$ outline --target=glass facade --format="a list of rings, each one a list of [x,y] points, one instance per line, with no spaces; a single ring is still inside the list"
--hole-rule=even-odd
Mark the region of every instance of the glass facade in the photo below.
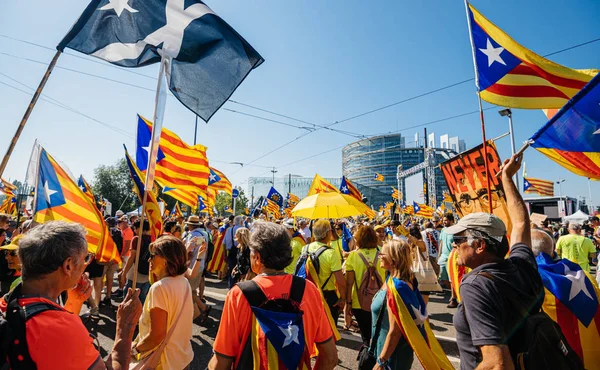
[[[260,196],[266,196],[272,186],[285,197],[289,192],[303,199],[307,195],[313,180],[313,178],[303,177],[296,175],[291,175],[291,182],[290,180],[290,176],[280,177],[275,177],[273,186],[273,177],[250,177],[248,180],[248,188],[246,194],[249,200],[253,193],[255,202]],[[341,182],[341,178],[324,178],[338,189]]]
[[[344,176],[351,180],[368,199],[367,203],[377,209],[381,205],[391,200],[392,186],[397,188],[397,166],[402,164],[404,171],[423,162],[425,153],[422,147],[413,147],[407,148],[405,138],[398,134],[381,136],[360,140],[345,146],[342,151],[342,171]],[[447,189],[441,170],[436,168],[437,201],[440,205],[443,198],[442,192]],[[452,149],[435,149],[436,162],[440,163],[457,154]],[[383,175],[385,181],[379,182],[374,179],[375,173]]]

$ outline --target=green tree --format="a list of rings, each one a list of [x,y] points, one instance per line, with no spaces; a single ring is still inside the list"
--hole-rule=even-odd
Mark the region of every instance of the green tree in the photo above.
[[[133,210],[141,205],[136,194],[133,190],[133,182],[125,159],[124,158],[111,165],[101,165],[94,169],[94,177],[91,183],[95,197],[102,196],[112,203],[112,215],[120,208],[125,212]]]
[[[221,215],[225,215],[225,206],[232,208],[232,198],[229,194],[221,192],[217,195],[216,200],[216,204],[217,212]],[[240,215],[245,213],[244,209],[248,207],[249,202],[244,192],[240,187],[235,187],[239,190],[239,195],[236,201],[236,215]]]

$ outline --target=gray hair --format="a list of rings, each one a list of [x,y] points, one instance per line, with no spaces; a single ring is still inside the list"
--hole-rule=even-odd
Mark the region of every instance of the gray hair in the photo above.
[[[51,221],[40,225],[30,230],[20,241],[18,252],[22,265],[22,274],[23,280],[40,278],[59,269],[67,258],[80,256],[87,251],[86,231],[82,225],[63,221]]]
[[[538,256],[541,252],[545,253],[550,256],[552,256],[554,251],[554,240],[552,236],[547,232],[543,230],[537,229],[532,229],[531,234],[532,250],[535,256]]]
[[[329,221],[325,219],[319,219],[315,224],[314,222],[313,227],[312,231],[313,235],[317,241],[321,241],[326,239],[329,234],[330,236],[331,230],[331,226]]]
[[[509,242],[505,234],[500,242],[494,238],[481,231],[472,229],[467,229],[467,234],[477,239],[481,239],[485,240],[486,244],[486,251],[494,255],[499,258],[503,258],[508,253],[509,249]],[[473,243],[473,240],[469,240],[467,244],[471,247]]]
[[[266,268],[274,269],[278,271],[284,269],[293,261],[291,245],[291,240],[286,228],[284,226],[269,222],[259,222],[255,224],[250,237],[250,248],[256,251],[261,257],[262,262]]]
[[[234,220],[233,221],[234,226],[243,226],[243,220],[244,222],[243,216],[235,216]]]

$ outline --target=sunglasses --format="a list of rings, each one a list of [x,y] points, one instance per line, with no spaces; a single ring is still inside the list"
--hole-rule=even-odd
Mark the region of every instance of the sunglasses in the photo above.
[[[454,243],[458,245],[462,244],[470,240],[473,240],[478,239],[471,236],[454,236]]]
[[[93,254],[95,253],[89,253],[85,256],[84,261],[85,262],[83,263],[88,264],[93,260],[95,255]]]
[[[18,255],[18,252],[15,250],[5,250],[4,253],[7,257],[9,255],[13,257],[14,257]]]

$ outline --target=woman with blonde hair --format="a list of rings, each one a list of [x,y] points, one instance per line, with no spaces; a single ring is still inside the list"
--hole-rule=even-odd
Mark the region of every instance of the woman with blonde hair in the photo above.
[[[413,352],[415,352],[421,363],[426,369],[432,368],[449,369],[453,367],[442,352],[434,354],[432,348],[436,349],[440,347],[429,326],[425,303],[418,289],[418,283],[411,269],[413,258],[413,249],[407,241],[401,240],[393,240],[385,243],[379,255],[380,266],[385,269],[388,275],[387,281],[379,292],[374,296],[371,308],[373,328],[370,352],[376,360],[373,370],[382,369],[410,369],[413,361]]]
[[[232,275],[237,282],[239,282],[247,280],[251,280],[255,275],[251,270],[250,265],[250,252],[249,248],[250,232],[248,228],[242,227],[237,229],[235,235],[235,240],[238,244],[237,263],[232,271]]]

